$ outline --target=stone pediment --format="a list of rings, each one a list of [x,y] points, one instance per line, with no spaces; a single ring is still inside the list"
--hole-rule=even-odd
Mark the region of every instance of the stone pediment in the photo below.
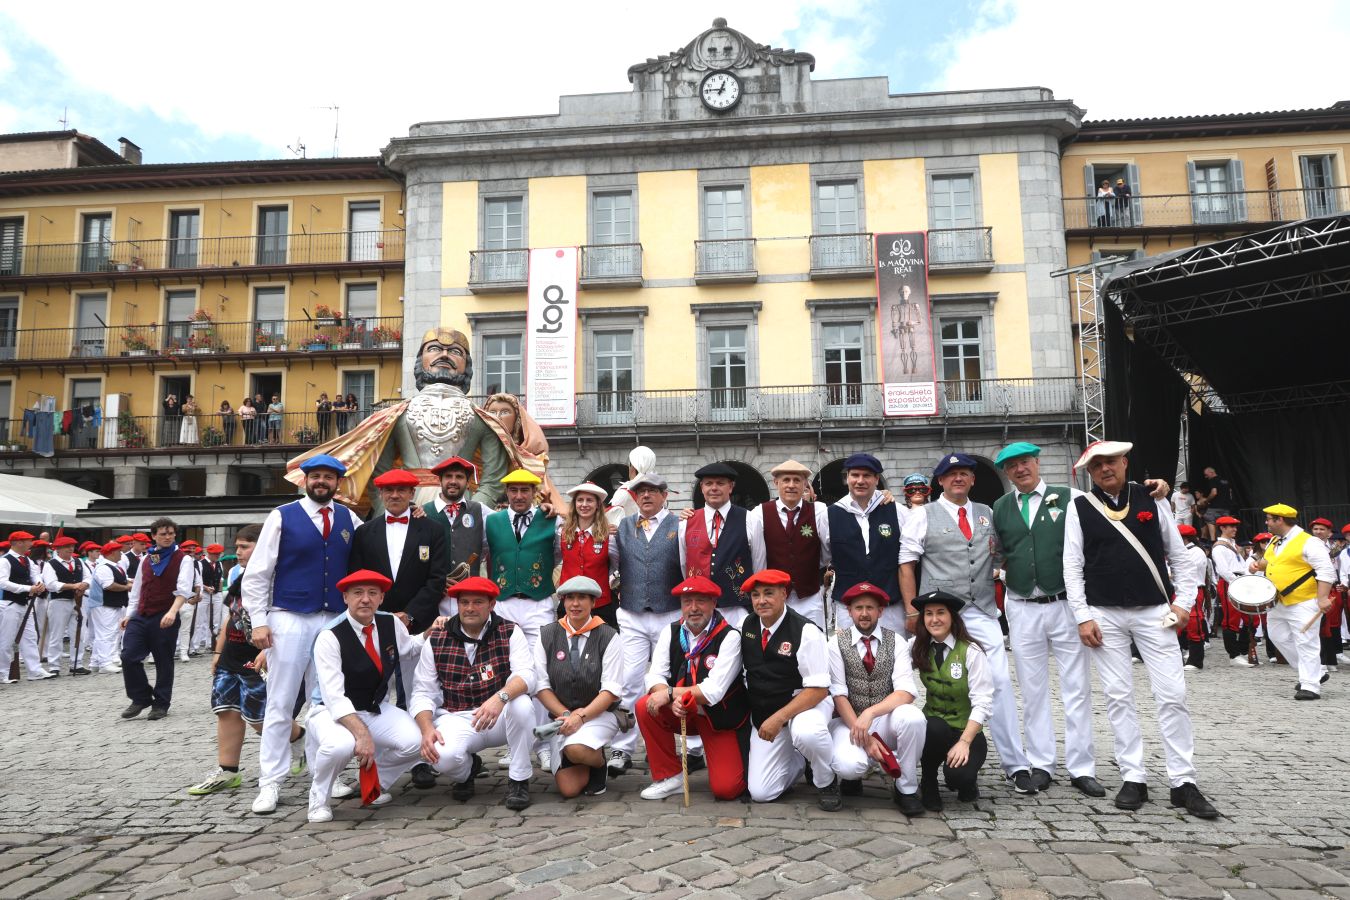
[[[682,48],[665,55],[631,66],[627,71],[630,82],[640,75],[667,74],[677,70],[698,72],[721,69],[744,69],[758,67],[788,67],[804,65],[810,70],[814,70],[815,58],[811,54],[789,49],[774,48],[754,42],[744,34],[727,26],[725,18],[716,18],[711,27]]]

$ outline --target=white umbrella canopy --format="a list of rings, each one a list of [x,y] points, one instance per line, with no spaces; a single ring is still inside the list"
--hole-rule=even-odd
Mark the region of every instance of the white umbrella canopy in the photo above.
[[[78,516],[94,500],[105,499],[102,495],[76,487],[54,479],[38,478],[0,473],[0,522],[16,525],[47,527],[93,527],[91,523],[82,522]]]

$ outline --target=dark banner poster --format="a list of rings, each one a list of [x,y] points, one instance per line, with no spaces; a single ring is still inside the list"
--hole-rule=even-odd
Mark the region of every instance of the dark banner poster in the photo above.
[[[937,392],[926,260],[926,234],[922,232],[875,234],[876,276],[879,308],[880,362],[884,396],[884,415],[889,416],[924,416],[937,414]]]

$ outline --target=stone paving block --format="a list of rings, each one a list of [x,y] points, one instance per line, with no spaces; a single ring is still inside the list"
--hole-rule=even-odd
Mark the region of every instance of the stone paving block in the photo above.
[[[932,883],[929,879],[923,878],[914,873],[906,873],[879,880],[867,886],[864,892],[876,900],[892,900],[896,898],[905,897],[920,893],[925,888]]]
[[[1109,854],[1066,854],[1068,861],[1091,881],[1114,881],[1123,880],[1133,877],[1136,873],[1119,859]]]

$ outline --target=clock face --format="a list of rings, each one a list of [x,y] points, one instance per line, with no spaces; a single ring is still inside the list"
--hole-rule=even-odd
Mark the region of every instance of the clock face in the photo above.
[[[741,83],[734,74],[724,71],[715,71],[708,74],[703,80],[700,87],[700,94],[702,101],[707,108],[716,112],[727,111],[736,105],[741,97]]]

